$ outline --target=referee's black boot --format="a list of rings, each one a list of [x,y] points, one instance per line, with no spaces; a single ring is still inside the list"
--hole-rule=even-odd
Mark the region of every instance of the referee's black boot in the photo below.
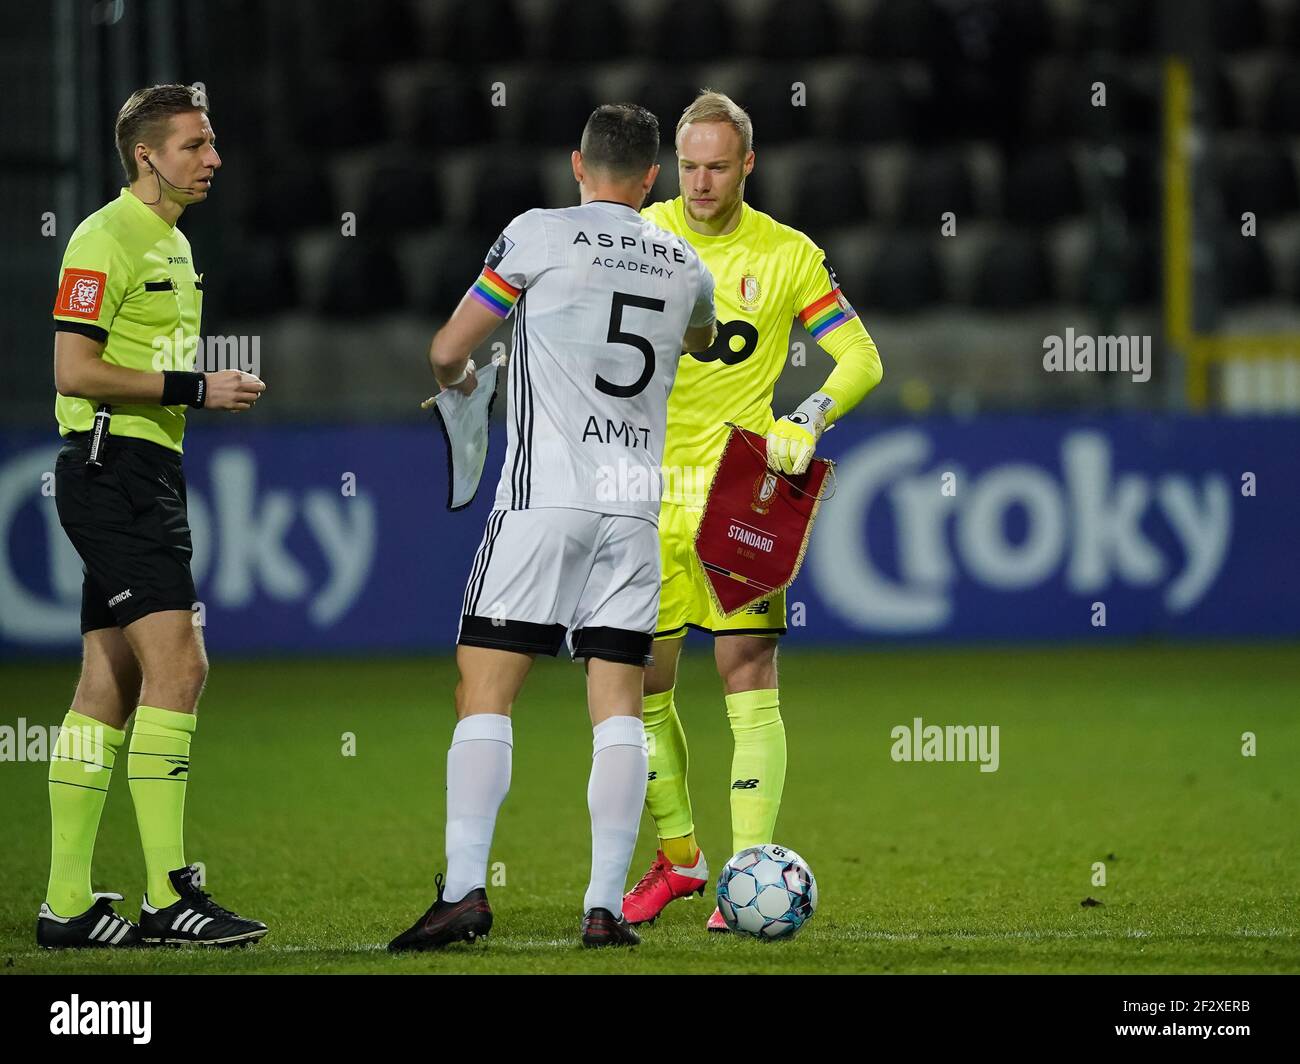
[[[95,893],[93,905],[81,915],[69,918],[59,917],[43,902],[36,925],[37,946],[48,949],[133,947],[141,944],[139,929],[135,924],[115,912],[111,904],[112,900],[122,900],[122,895],[114,893]]]
[[[191,944],[207,946],[234,946],[256,941],[267,933],[268,927],[261,922],[244,918],[216,904],[208,893],[200,889],[198,868],[194,865],[169,872],[169,879],[180,897],[177,902],[164,908],[151,907],[147,894],[141,906],[140,933],[142,942],[148,945],[168,945]]]

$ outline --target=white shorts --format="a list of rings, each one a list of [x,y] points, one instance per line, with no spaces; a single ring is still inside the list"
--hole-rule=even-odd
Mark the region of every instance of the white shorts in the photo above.
[[[648,664],[658,612],[660,573],[658,531],[652,522],[641,518],[562,508],[541,508],[521,510],[494,510],[489,516],[482,543],[475,557],[465,595],[458,638],[458,644],[556,656],[566,639],[573,658],[597,658],[634,665]]]

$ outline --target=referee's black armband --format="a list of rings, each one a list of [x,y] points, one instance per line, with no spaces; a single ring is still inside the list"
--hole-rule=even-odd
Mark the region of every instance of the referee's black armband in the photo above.
[[[206,375],[200,372],[172,371],[163,371],[164,383],[160,405],[165,406],[187,405],[196,408],[204,406],[206,395]]]

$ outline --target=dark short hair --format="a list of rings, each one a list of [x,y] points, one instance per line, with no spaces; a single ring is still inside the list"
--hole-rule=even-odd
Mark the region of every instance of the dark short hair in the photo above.
[[[195,87],[178,84],[163,84],[138,90],[131,95],[119,111],[115,126],[115,138],[118,152],[128,183],[136,181],[139,176],[133,150],[136,143],[144,143],[152,147],[160,146],[171,118],[175,115],[192,111],[207,112],[206,97]]]
[[[657,162],[660,144],[659,126],[656,116],[644,108],[633,104],[606,104],[597,108],[588,119],[582,135],[580,149],[585,163],[614,175],[631,177],[642,174]]]

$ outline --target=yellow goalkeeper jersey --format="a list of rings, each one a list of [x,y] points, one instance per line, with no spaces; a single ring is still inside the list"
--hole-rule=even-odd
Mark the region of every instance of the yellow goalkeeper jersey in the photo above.
[[[683,356],[669,400],[664,457],[663,502],[702,507],[728,432],[727,421],[764,435],[775,421],[771,406],[774,386],[790,354],[790,333],[796,317],[819,343],[856,314],[842,293],[821,249],[806,235],[743,203],[740,224],[723,237],[698,234],[687,225],[681,196],[646,207],[641,213],[657,225],[686,239],[696,250],[714,278],[718,336],[709,350]]]

